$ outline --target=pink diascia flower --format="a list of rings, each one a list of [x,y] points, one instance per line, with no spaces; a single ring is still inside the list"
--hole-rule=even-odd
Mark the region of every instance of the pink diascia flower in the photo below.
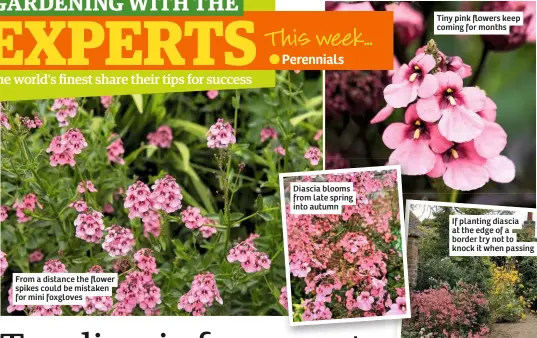
[[[157,212],[153,210],[148,210],[148,211],[144,213],[142,217],[142,221],[144,226],[144,236],[149,239],[149,234],[151,234],[155,237],[158,237],[160,235],[161,227],[161,218],[158,212]]]
[[[307,321],[328,320],[332,318],[332,314],[329,308],[322,302],[315,302],[310,299],[306,299],[302,304],[304,308],[304,312],[302,315],[302,320]]]
[[[270,269],[271,261],[266,253],[260,252],[255,248],[253,241],[260,236],[252,234],[249,238],[230,249],[227,258],[228,262],[232,263],[235,262],[239,262],[246,273],[251,273],[258,272],[264,269]]]
[[[356,301],[356,307],[360,309],[360,310],[367,311],[371,310],[374,299],[370,294],[369,292],[361,292]]]
[[[5,221],[8,217],[8,212],[10,209],[10,207],[8,206],[0,206],[0,222],[1,222]]]
[[[260,135],[261,142],[265,142],[266,140],[271,138],[275,140],[278,138],[278,135],[275,129],[274,128],[266,127],[261,130]]]
[[[151,274],[157,274],[158,272],[156,260],[152,255],[152,251],[148,248],[144,248],[134,253],[134,259],[137,264],[137,268],[144,272],[148,272]]]
[[[195,276],[190,289],[187,293],[181,296],[177,305],[178,309],[191,313],[195,316],[201,316],[205,314],[207,308],[213,305],[215,299],[218,303],[223,304],[223,302],[216,284],[216,282],[213,274],[209,272],[201,273]]]
[[[38,116],[34,116],[34,118],[32,119],[28,117],[19,117],[20,120],[24,127],[28,129],[36,129],[42,126],[43,122],[42,121]]]
[[[112,134],[109,139],[114,141],[107,147],[107,154],[108,160],[112,163],[116,163],[121,165],[125,164],[125,162],[123,158],[123,156],[125,152],[121,138],[116,134]]]
[[[217,231],[216,227],[207,225],[205,225],[200,228],[199,229],[200,233],[201,233],[203,238],[209,238],[213,235],[217,233]],[[216,224],[216,221],[212,220],[206,219],[207,224]]]
[[[434,178],[442,177],[445,184],[449,187],[453,189],[465,191],[478,189],[484,185],[490,180],[500,183],[509,183],[515,178],[515,167],[512,161],[504,156],[500,155],[490,159],[487,159],[479,155],[475,148],[474,141],[460,143],[443,143],[433,147],[437,158],[434,168],[427,175]]]
[[[69,131],[59,136],[54,137],[46,151],[48,153],[52,153],[50,157],[50,165],[54,167],[58,165],[67,165],[74,166],[76,163],[74,156],[81,153],[83,149],[84,149],[88,146],[82,133],[77,129],[70,129]]]
[[[78,200],[80,201],[71,202],[73,203],[69,204],[69,207],[73,208],[78,212],[83,212],[87,211],[88,207],[85,201],[83,200]]]
[[[434,75],[428,73],[434,69],[436,65],[435,57],[423,53],[416,56],[408,64],[403,64],[394,74],[392,80],[392,84],[388,85],[384,90],[384,97],[390,107],[397,108],[405,107],[412,102],[418,97],[425,98],[432,96],[438,90],[438,82]]]
[[[151,200],[150,198],[151,192],[148,186],[144,183],[138,180],[137,182],[129,186],[127,190],[124,205],[125,208],[129,209],[129,218],[132,219],[138,217],[143,217],[144,213],[150,209],[151,205]]]
[[[11,128],[11,125],[9,123],[8,117],[5,113],[1,112],[0,113],[0,125],[8,130],[12,129]]]
[[[108,252],[110,256],[115,257],[120,256],[124,256],[131,251],[134,246],[136,242],[132,233],[131,230],[117,225],[112,225],[110,228],[106,229],[107,234],[102,245],[104,251]]]
[[[29,256],[29,262],[32,263],[36,263],[41,261],[44,257],[44,255],[41,250],[34,250]]]
[[[170,148],[173,138],[172,129],[166,125],[162,125],[154,132],[148,134],[147,137],[149,144],[157,147],[164,148]]]
[[[151,269],[150,255],[151,251],[147,249],[142,249],[135,254],[138,261],[142,260],[148,263],[143,265],[147,270],[130,272],[116,291],[116,298],[119,302],[115,304],[112,316],[119,316],[130,315],[137,305],[144,311],[146,315],[151,315],[160,313],[157,307],[161,302],[161,296],[160,289],[155,284],[152,277],[153,273],[157,273],[157,269]]]
[[[14,305],[13,302],[13,289],[11,288],[9,288],[8,293],[8,302],[9,304],[7,308],[7,312],[10,313],[17,311],[22,311],[25,309],[25,305]]]
[[[16,211],[16,215],[19,223],[24,223],[32,219],[28,216],[24,212],[33,212],[36,206],[43,210],[43,206],[39,203],[36,194],[31,193],[24,196],[21,203],[18,199],[14,202],[13,207]]]
[[[284,149],[281,145],[277,147],[274,150],[274,152],[282,156],[285,156],[286,154],[286,152],[285,147]]]
[[[225,122],[221,117],[214,125],[212,125],[207,133],[207,147],[212,148],[226,149],[230,145],[236,143],[235,131],[229,122]]]
[[[151,187],[153,191],[150,196],[152,207],[157,210],[162,210],[167,213],[171,213],[176,211],[180,209],[182,205],[181,202],[183,197],[179,186],[176,182],[175,178],[167,174],[164,178],[156,180],[152,187]]]
[[[385,313],[385,315],[403,315],[407,313],[406,305],[406,301],[405,297],[397,297],[395,303],[390,305],[390,310]]]
[[[105,203],[103,207],[103,212],[106,214],[112,214],[114,213],[114,209],[113,205],[109,203]]]
[[[113,101],[113,96],[101,96],[100,99],[101,104],[107,109],[109,108]]]
[[[56,113],[56,117],[59,122],[60,126],[68,126],[68,119],[76,116],[78,109],[78,102],[73,98],[59,98],[61,99],[56,99],[50,109]]]
[[[113,298],[110,296],[95,296],[91,297],[86,297],[84,306],[71,306],[71,310],[74,312],[78,312],[83,309],[89,316],[97,311],[104,313],[106,313],[112,309],[113,305]],[[91,273],[102,273],[104,272],[103,268],[98,265],[95,265],[90,268],[88,272]]]
[[[401,165],[401,170],[404,175],[424,175],[433,169],[436,161],[436,155],[430,147],[431,143],[438,142],[445,142],[443,137],[439,133],[437,125],[423,121],[419,117],[416,110],[416,104],[412,104],[407,109],[405,113],[405,123],[396,122],[389,125],[385,130],[382,137],[384,144],[389,148],[394,150],[390,156],[388,164],[393,165]]]
[[[205,223],[205,219],[201,214],[201,212],[199,208],[188,206],[185,210],[181,212],[182,221],[184,222],[186,227],[191,230],[197,229],[202,227]]]
[[[322,156],[322,154],[319,148],[315,147],[309,147],[305,153],[304,158],[308,160],[309,160],[311,165],[314,166],[318,165],[320,160]]]
[[[455,142],[464,142],[472,140],[481,134],[484,128],[484,123],[481,117],[476,113],[482,110],[485,104],[486,97],[483,92],[477,87],[463,87],[463,80],[459,75],[450,71],[443,73],[441,72],[434,75],[437,80],[438,85],[434,95],[418,100],[417,105],[417,113],[422,120],[429,122],[435,122],[439,120],[438,127],[441,134],[449,140]]]
[[[76,227],[76,237],[81,239],[89,243],[99,243],[102,237],[104,229],[103,216],[100,212],[93,211],[91,212],[80,213],[74,222],[74,224]]]
[[[0,251],[0,277],[3,276],[3,275],[7,269],[8,265],[7,258],[6,254],[2,251]]]
[[[210,100],[214,100],[219,95],[219,91],[217,90],[210,90],[206,93],[207,96]]]
[[[65,265],[58,260],[48,260],[50,261],[46,261],[43,268],[43,272],[48,273],[66,273],[68,272]]]
[[[288,299],[287,290],[286,286],[285,286],[281,288],[280,293],[280,298],[279,302],[287,311],[288,309]]]
[[[78,192],[81,193],[85,193],[86,191],[91,192],[95,192],[99,191],[97,190],[92,182],[93,181],[86,180],[88,181],[82,181],[78,184],[77,189]]]

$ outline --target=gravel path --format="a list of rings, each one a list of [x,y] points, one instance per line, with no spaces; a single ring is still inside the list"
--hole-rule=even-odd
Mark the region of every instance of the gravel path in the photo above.
[[[537,337],[537,317],[533,314],[527,314],[527,317],[523,320],[519,322],[515,323],[510,323],[494,324],[492,327],[491,334],[490,338],[533,338]]]

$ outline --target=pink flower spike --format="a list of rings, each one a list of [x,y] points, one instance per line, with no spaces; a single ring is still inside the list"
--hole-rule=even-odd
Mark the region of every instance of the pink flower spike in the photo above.
[[[100,99],[102,105],[107,109],[109,108],[113,101],[113,96],[101,96]]]
[[[29,256],[29,262],[31,263],[35,263],[39,262],[44,259],[44,254],[39,250],[34,250]]]
[[[401,165],[402,174],[407,175],[424,175],[434,168],[436,157],[430,146],[432,138],[437,137],[434,132],[435,126],[420,120],[416,112],[416,105],[414,104],[409,106],[405,114],[405,123],[391,123],[385,130],[382,137],[383,141],[387,147],[394,150],[390,156],[388,164],[393,165]]]
[[[147,137],[149,144],[161,148],[170,148],[173,138],[172,129],[166,125],[162,125],[154,132],[148,134]]]
[[[481,134],[484,128],[484,123],[481,117],[476,113],[483,109],[486,97],[482,91],[475,87],[463,87],[463,81],[461,77],[455,73],[448,71],[448,72],[435,74],[439,84],[438,89],[434,95],[430,97],[418,100],[417,105],[417,112],[421,119],[428,122],[434,122],[440,119],[439,126],[440,133],[449,140],[455,142],[466,142],[474,139]]]
[[[10,126],[8,118],[6,114],[2,112],[0,112],[0,122],[1,126],[2,126],[8,130],[12,129],[11,128],[11,124]]]
[[[90,192],[96,192],[98,191],[95,187],[92,182],[88,180],[89,181],[82,181],[78,184],[77,189],[77,190],[79,193],[83,193],[87,191]]]
[[[311,165],[314,166],[318,165],[321,159],[322,155],[322,153],[319,148],[315,147],[309,147],[304,156],[305,159],[309,160]]]
[[[107,153],[108,161],[112,163],[116,163],[122,165],[126,163],[122,157],[123,157],[125,151],[123,145],[123,143],[120,137],[116,134],[112,134],[109,139],[109,140],[113,139],[113,141],[107,148]]]
[[[436,62],[431,55],[423,54],[419,54],[410,61],[408,65],[402,65],[393,76],[392,81],[393,83],[387,86],[384,90],[384,97],[390,107],[397,108],[404,107],[414,101],[417,97],[426,98],[434,94],[438,88],[438,80],[432,75],[428,73],[435,67]]]
[[[231,145],[236,143],[235,131],[229,122],[225,122],[220,117],[215,124],[211,126],[207,133],[207,147],[210,148],[226,149]]]
[[[73,208],[78,212],[83,212],[87,211],[88,207],[85,201],[81,200],[73,202],[70,205],[69,203],[69,207]]]
[[[282,156],[285,156],[286,155],[286,151],[281,145],[277,147],[274,150],[274,152]]]
[[[1,222],[5,221],[8,217],[8,212],[10,209],[10,207],[8,206],[0,206],[0,222]]]
[[[260,138],[261,142],[265,142],[267,140],[271,138],[275,140],[279,137],[278,136],[276,131],[274,128],[266,127],[262,129],[260,133]]]
[[[3,275],[7,269],[8,265],[7,258],[6,259],[6,254],[2,251],[0,251],[0,277],[3,276]]]

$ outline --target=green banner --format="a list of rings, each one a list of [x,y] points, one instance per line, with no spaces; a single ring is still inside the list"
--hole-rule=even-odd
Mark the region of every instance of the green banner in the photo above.
[[[256,88],[267,88],[275,86],[275,71],[253,71],[249,70],[239,71],[180,71],[120,70],[62,71],[1,71],[0,76],[0,101],[31,100],[49,98],[94,96],[117,95],[196,91]]]

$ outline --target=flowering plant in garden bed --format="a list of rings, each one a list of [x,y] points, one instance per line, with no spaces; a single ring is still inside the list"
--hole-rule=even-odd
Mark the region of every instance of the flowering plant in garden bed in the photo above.
[[[291,214],[289,204],[286,205],[286,224],[288,241],[289,269],[291,276],[291,285],[290,294],[293,306],[293,318],[294,322],[396,315],[407,314],[406,305],[403,257],[397,181],[397,170],[388,171],[364,172],[299,177],[293,179],[297,181],[336,182],[353,182],[357,196],[355,205],[345,206],[341,215],[299,215]],[[290,180],[284,185],[288,189]]]
[[[321,78],[318,72],[282,72],[277,74],[277,88],[131,96],[48,100],[2,103],[1,120],[2,164],[0,273],[2,286],[2,314],[62,315],[281,315],[287,312],[280,303],[281,289],[285,282],[281,223],[279,219],[278,173],[282,171],[301,171],[320,167],[312,156],[311,147],[322,148],[318,132],[322,129],[321,94]],[[15,272],[118,272],[119,286],[110,297],[87,297],[85,306],[16,306],[12,303],[11,276]],[[268,127],[271,134],[270,139],[264,138]]]

